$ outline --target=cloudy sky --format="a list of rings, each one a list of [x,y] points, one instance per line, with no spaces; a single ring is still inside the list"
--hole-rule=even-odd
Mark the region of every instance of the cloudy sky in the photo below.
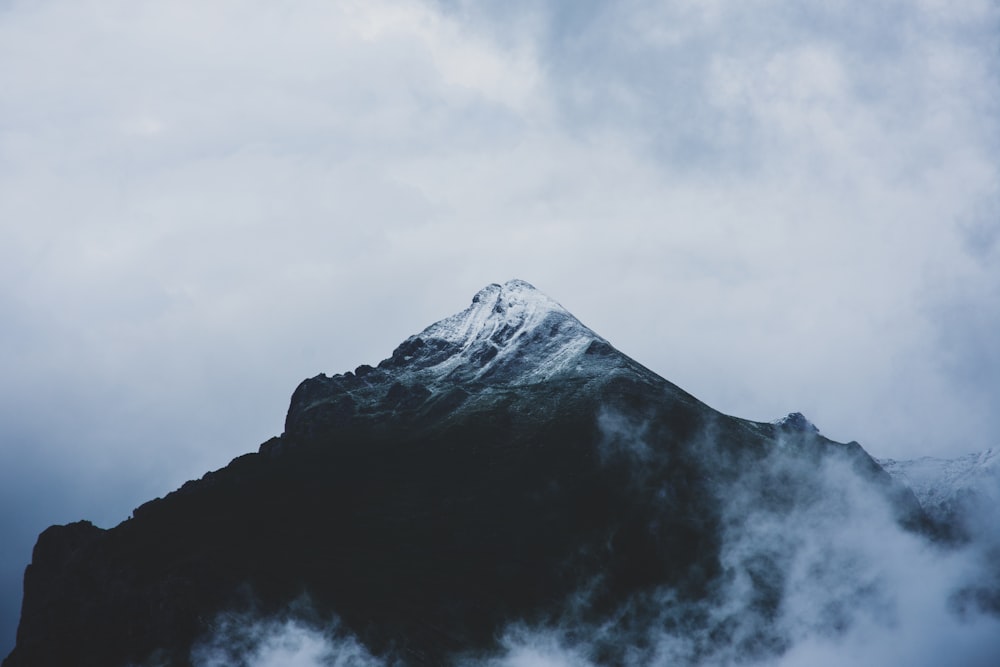
[[[838,0],[833,2],[648,0],[475,3],[461,0],[264,1],[0,0],[0,654],[12,645],[23,569],[35,537],[46,525],[86,518],[110,527],[136,507],[281,432],[288,398],[300,379],[382,360],[405,337],[462,308],[483,285],[519,277],[534,283],[623,351],[723,412],[762,421],[801,410],[830,438],[859,441],[877,457],[951,456],[1000,444],[1000,33],[1000,8],[989,0]]]

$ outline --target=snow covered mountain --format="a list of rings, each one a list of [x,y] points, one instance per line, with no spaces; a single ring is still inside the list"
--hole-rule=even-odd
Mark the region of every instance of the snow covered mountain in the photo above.
[[[347,635],[379,665],[496,664],[510,628],[568,626],[587,654],[566,664],[773,664],[805,631],[824,637],[844,635],[854,628],[853,609],[882,609],[881,554],[871,554],[865,535],[900,532],[903,544],[917,537],[926,519],[916,500],[856,443],[831,442],[797,412],[770,424],[723,415],[623,354],[526,281],[515,280],[478,291],[469,307],[412,335],[378,366],[304,380],[292,395],[283,433],[219,470],[135,509],[132,519],[105,531],[86,522],[50,527],[40,536],[25,576],[25,595],[16,647],[3,667],[246,664],[240,652],[262,640],[250,637],[199,660],[234,613],[281,620],[308,624],[330,640]],[[815,591],[816,601],[803,605],[803,591]]]
[[[974,528],[963,524],[985,507],[994,508],[1000,506],[1000,451],[993,448],[980,452],[972,453],[952,459],[925,457],[910,460],[878,459],[879,463],[889,474],[912,490],[924,510],[938,523],[954,527],[964,527],[967,531]]]

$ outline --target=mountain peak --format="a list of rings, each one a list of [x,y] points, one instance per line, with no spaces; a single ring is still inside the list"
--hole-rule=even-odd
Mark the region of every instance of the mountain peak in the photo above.
[[[475,295],[469,307],[426,328],[417,337],[440,339],[455,343],[471,343],[484,336],[491,339],[496,332],[507,329],[507,333],[533,328],[552,315],[576,321],[563,307],[526,281],[514,279],[502,285],[495,283],[486,286]],[[592,332],[577,321],[579,327],[595,337]]]
[[[480,290],[473,298],[470,308],[478,310],[482,310],[494,315],[504,315],[512,308],[515,312],[534,311],[558,311],[566,313],[563,307],[529,283],[519,279],[512,279],[503,284],[493,283]]]
[[[460,404],[472,405],[481,399],[491,401],[489,394],[550,381],[608,379],[623,374],[651,380],[657,377],[613,348],[609,343],[579,321],[561,305],[525,281],[515,279],[502,284],[491,284],[478,291],[467,308],[435,323],[407,339],[374,368],[363,364],[353,372],[329,377],[322,375],[303,382],[293,396],[286,422],[286,433],[300,434],[356,420],[384,419],[403,410],[416,414],[439,409],[454,412]]]
[[[792,412],[784,417],[774,421],[772,423],[784,430],[793,432],[819,434],[820,432],[818,428],[800,412]]]
[[[558,303],[526,281],[513,279],[503,284],[491,284],[478,291],[466,309],[431,325],[418,334],[407,339],[383,365],[454,380],[476,380],[488,378],[507,384],[523,384],[545,380],[560,372],[572,369],[579,357],[594,343],[609,347],[604,339],[585,326]]]

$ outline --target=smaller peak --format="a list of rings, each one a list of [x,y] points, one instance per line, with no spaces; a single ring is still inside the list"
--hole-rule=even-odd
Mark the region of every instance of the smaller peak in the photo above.
[[[793,412],[773,422],[771,422],[780,428],[791,431],[797,432],[818,434],[820,430],[800,412]]]

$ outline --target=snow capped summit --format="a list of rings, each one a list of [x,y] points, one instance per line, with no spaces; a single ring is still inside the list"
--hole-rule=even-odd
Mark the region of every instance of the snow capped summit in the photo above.
[[[423,338],[437,338],[454,343],[471,344],[482,338],[490,338],[501,329],[514,333],[520,333],[535,328],[550,315],[556,315],[575,320],[562,306],[523,280],[513,279],[502,285],[494,283],[483,288],[473,297],[471,305],[463,311],[429,326],[417,336]]]
[[[566,309],[527,282],[515,279],[502,284],[490,284],[476,293],[468,307],[429,326],[402,342],[390,356],[375,367],[362,365],[354,371],[329,377],[324,374],[304,381],[294,393],[286,421],[286,433],[302,435],[360,420],[380,420],[406,413],[415,416],[453,414],[461,409],[489,406],[498,397],[543,383],[550,383],[554,395],[568,393],[570,384],[585,392],[585,385],[602,385],[622,377],[645,382],[671,392],[678,401],[693,402],[693,398],[618,351],[573,316]]]
[[[450,381],[489,380],[511,385],[528,384],[549,379],[562,372],[577,369],[582,355],[611,350],[611,346],[602,338],[581,323],[559,304],[525,281],[515,279],[503,284],[491,284],[479,291],[468,308],[434,324],[408,339],[380,366],[419,373],[425,381],[446,378]]]

